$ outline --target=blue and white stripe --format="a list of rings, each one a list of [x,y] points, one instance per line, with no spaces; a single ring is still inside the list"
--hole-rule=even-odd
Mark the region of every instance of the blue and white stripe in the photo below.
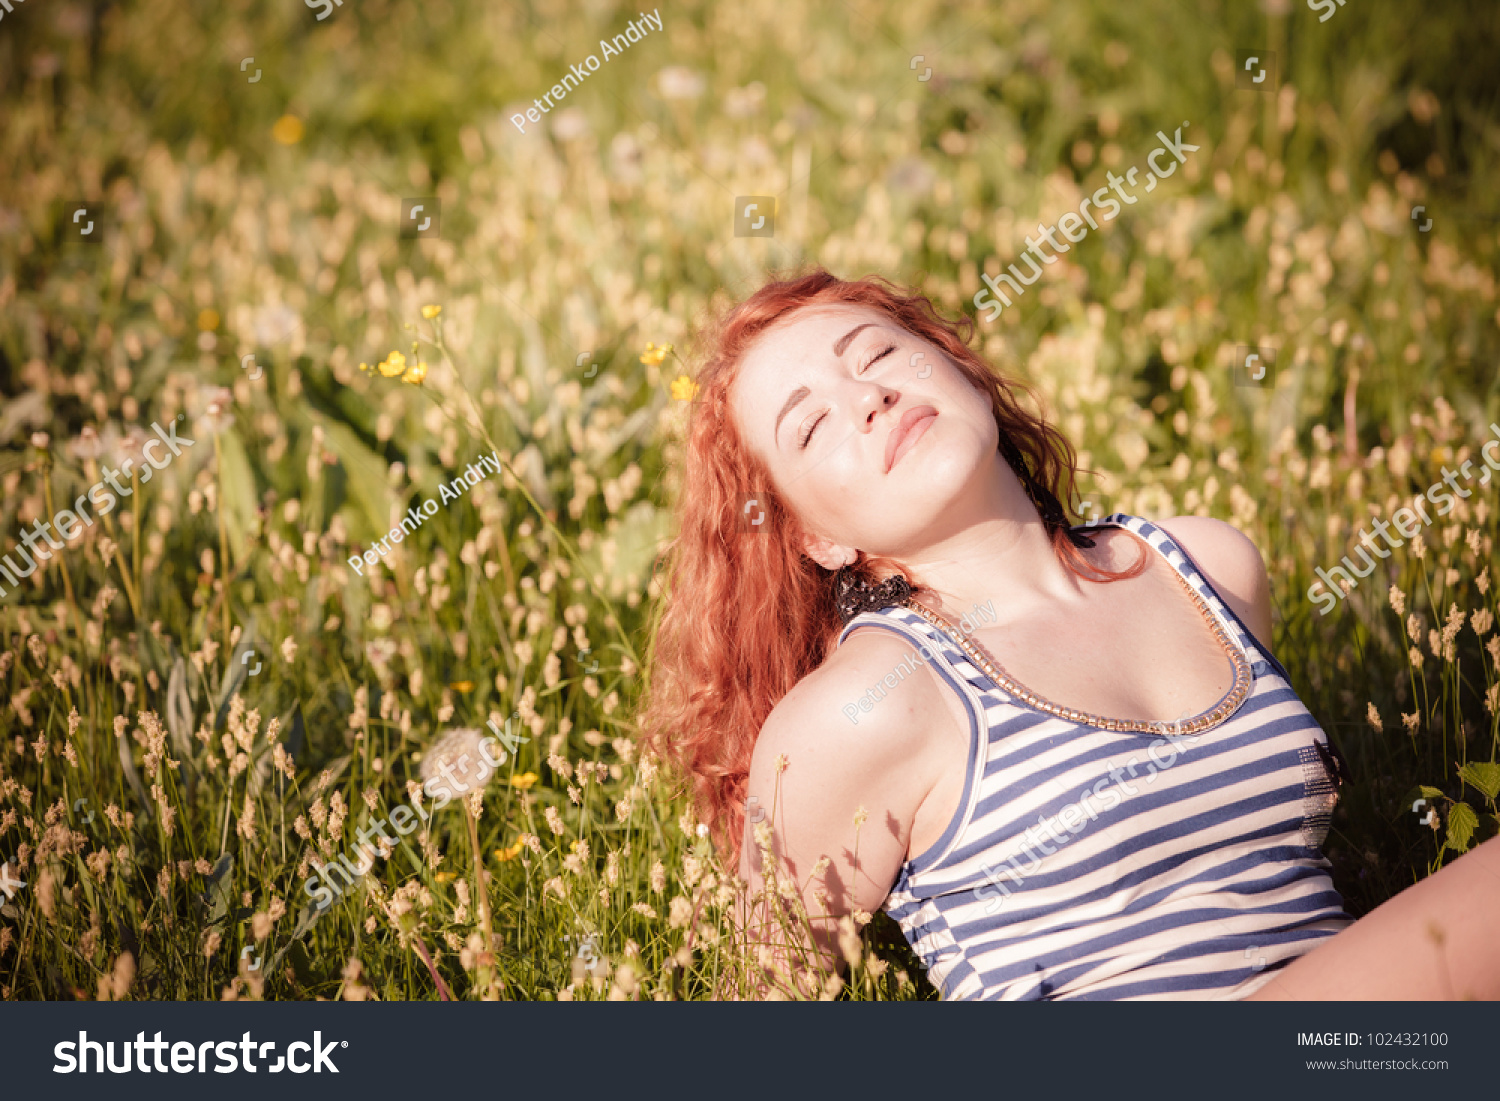
[[[1105,730],[1051,716],[1008,694],[972,663],[950,636],[906,608],[890,607],[853,618],[838,640],[863,627],[882,627],[934,652],[929,668],[958,694],[970,719],[970,752],[960,805],[942,837],[926,852],[906,861],[885,904],[945,998],[1002,1000],[1075,999],[1237,999],[1249,995],[1285,965],[1349,923],[1320,851],[1336,795],[1315,745],[1326,740],[1278,661],[1258,647],[1252,635],[1168,534],[1144,519],[1117,513],[1084,526],[1122,526],[1145,540],[1199,592],[1253,668],[1254,688],[1238,709],[1219,724],[1188,737]]]

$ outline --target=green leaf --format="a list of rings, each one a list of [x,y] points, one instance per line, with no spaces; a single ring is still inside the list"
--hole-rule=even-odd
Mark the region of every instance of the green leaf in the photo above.
[[[209,884],[204,901],[210,905],[210,913],[206,924],[213,925],[224,919],[228,914],[231,901],[230,893],[232,888],[233,879],[232,875],[234,861],[232,855],[226,853],[220,857],[209,874]]]
[[[345,424],[327,420],[324,424],[325,438],[331,451],[338,456],[346,475],[349,500],[354,506],[350,520],[364,520],[364,531],[359,523],[351,523],[351,535],[361,542],[368,541],[367,536],[378,536],[388,532],[392,499],[387,480],[387,463],[364,445],[357,434]]]
[[[1418,791],[1421,796],[1430,799],[1446,798],[1441,789],[1425,785],[1420,785]]]
[[[1459,771],[1461,778],[1468,784],[1484,794],[1492,802],[1500,793],[1500,764],[1483,762],[1465,764]]]
[[[220,446],[219,489],[224,508],[226,534],[232,559],[239,569],[244,569],[249,543],[249,535],[259,503],[251,460],[236,430],[231,429],[221,434],[219,441]]]
[[[1478,823],[1478,815],[1468,804],[1460,802],[1454,804],[1449,815],[1447,838],[1444,847],[1450,848],[1459,853],[1466,852]]]

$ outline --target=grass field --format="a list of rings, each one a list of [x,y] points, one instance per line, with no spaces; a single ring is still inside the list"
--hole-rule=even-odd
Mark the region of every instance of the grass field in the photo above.
[[[658,8],[663,27],[600,56],[638,13],[600,0],[552,5],[344,0],[340,5],[150,0],[115,5],[31,0],[0,19],[0,553],[102,481],[162,426],[195,441],[118,501],[0,599],[0,858],[19,887],[0,898],[0,998],[704,998],[743,964],[721,918],[734,893],[673,776],[641,755],[634,717],[648,670],[657,549],[670,534],[677,474],[698,325],[776,271],[818,262],[845,278],[877,273],[919,287],[955,316],[1025,242],[1181,127],[1199,152],[1072,250],[974,339],[998,370],[1034,384],[1087,467],[1078,514],[1217,515],[1253,536],[1273,575],[1277,655],[1352,768],[1326,848],[1350,911],[1362,914],[1500,827],[1500,650],[1492,566],[1500,505],[1479,451],[1500,418],[1497,384],[1500,121],[1493,78],[1500,19],[1492,3],[1341,7],[1176,3],[733,0]],[[314,907],[308,876],[402,804],[443,732],[494,723],[524,736],[477,800],[433,808],[326,911]],[[1308,590],[1368,530],[1467,462],[1477,466],[1447,510],[1322,615]],[[890,921],[877,916],[834,998],[908,999],[934,996]],[[775,237],[734,236],[735,196],[775,197]],[[439,507],[374,566],[348,564],[430,497]],[[524,134],[512,121],[578,64],[590,75]],[[440,488],[493,452],[501,465],[454,501]],[[1235,384],[1242,345],[1275,354],[1265,380]],[[1277,58],[1262,84],[1236,88],[1245,50]],[[419,202],[441,236],[402,237]]]

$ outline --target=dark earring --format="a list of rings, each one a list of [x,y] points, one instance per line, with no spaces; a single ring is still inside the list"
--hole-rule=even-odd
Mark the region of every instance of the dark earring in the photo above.
[[[901,605],[911,596],[912,587],[904,576],[897,574],[873,586],[863,575],[846,566],[837,571],[834,581],[834,597],[835,605],[842,622],[846,624],[860,614],[870,611],[878,611],[888,606]]]

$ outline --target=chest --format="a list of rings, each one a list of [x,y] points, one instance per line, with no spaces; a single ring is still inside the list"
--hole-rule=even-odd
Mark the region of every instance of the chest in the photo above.
[[[1085,586],[1088,599],[1077,606],[1036,610],[1022,619],[976,632],[970,637],[982,654],[987,653],[1011,679],[1052,704],[1112,718],[1170,722],[1212,709],[1234,683],[1234,668],[1227,648],[1214,633],[1218,624],[1168,568],[1110,584]]]

